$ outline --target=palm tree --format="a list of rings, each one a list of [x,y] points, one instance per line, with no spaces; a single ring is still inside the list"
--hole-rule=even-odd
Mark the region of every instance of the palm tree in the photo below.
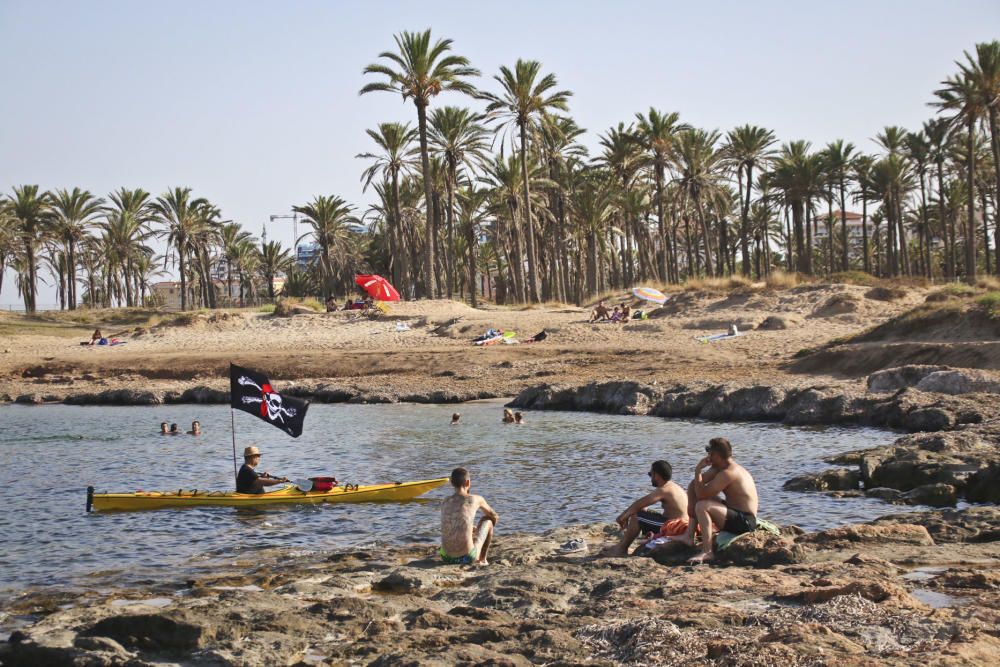
[[[568,110],[568,100],[572,93],[567,90],[554,90],[558,84],[555,75],[550,73],[539,78],[541,63],[537,61],[518,59],[513,71],[505,66],[500,66],[500,74],[493,77],[502,86],[501,96],[490,94],[484,95],[489,101],[486,112],[506,119],[517,127],[519,134],[519,143],[523,210],[528,256],[528,298],[535,303],[539,300],[536,273],[535,235],[531,204],[528,149],[528,135],[529,125],[537,117],[552,110]]]
[[[661,279],[674,282],[679,278],[670,275],[667,259],[671,251],[666,228],[664,205],[665,174],[673,153],[673,145],[678,132],[689,129],[687,124],[680,123],[678,112],[663,113],[651,107],[647,114],[637,113],[637,136],[640,143],[647,153],[648,164],[652,168],[654,179],[660,248],[657,254],[657,262]]]
[[[704,209],[704,202],[720,184],[723,153],[715,147],[721,136],[719,132],[714,130],[709,132],[699,129],[691,129],[678,134],[674,159],[678,172],[677,181],[694,205],[704,243],[706,273],[713,276],[713,247]],[[721,256],[716,254],[717,259]]]
[[[17,256],[17,235],[16,220],[11,209],[11,202],[0,198],[0,293],[2,293],[3,281],[7,265]]]
[[[51,194],[50,205],[53,216],[53,233],[62,243],[66,258],[67,280],[66,303],[69,310],[76,309],[77,293],[77,274],[76,247],[88,230],[94,223],[95,218],[101,213],[104,200],[95,197],[88,191],[75,188],[71,192],[65,189],[60,189]]]
[[[231,306],[233,296],[232,289],[233,268],[238,266],[241,253],[245,254],[245,246],[247,242],[253,242],[253,235],[243,229],[238,223],[230,222],[222,224],[219,237],[221,242],[222,257],[226,265],[226,297]]]
[[[933,104],[943,111],[954,111],[951,121],[955,125],[964,123],[966,130],[966,161],[965,166],[967,195],[967,215],[965,231],[965,278],[971,285],[976,279],[976,244],[974,183],[976,166],[975,140],[976,136],[976,123],[986,114],[986,105],[980,94],[975,80],[964,74],[959,76],[950,77],[943,82],[944,88],[934,91],[939,100]]]
[[[459,168],[464,167],[470,171],[489,160],[488,153],[489,146],[487,130],[481,125],[482,116],[464,108],[446,106],[432,111],[430,118],[429,140],[432,147],[444,161],[446,169],[446,230],[447,246],[446,265],[447,298],[452,298],[454,281],[457,276],[454,266],[454,233],[455,193],[458,187]]]
[[[275,278],[279,273],[287,272],[292,262],[289,249],[283,249],[279,241],[269,241],[262,243],[259,252],[259,258],[258,269],[267,287],[269,299],[275,300],[274,283]]]
[[[728,132],[725,148],[727,161],[736,166],[740,198],[741,221],[740,236],[740,244],[742,264],[742,274],[746,276],[750,275],[749,238],[749,218],[754,166],[765,165],[775,156],[772,147],[777,140],[772,130],[750,125],[744,125]],[[744,196],[744,181],[747,185]]]
[[[871,173],[875,160],[872,156],[862,154],[856,156],[852,162],[852,180],[858,185],[854,197],[855,201],[860,201],[862,205],[862,240],[863,272],[872,273],[870,258],[870,247],[868,233],[868,224],[867,203],[877,200],[871,179]]]
[[[311,234],[320,248],[320,258],[321,292],[324,300],[330,296],[338,266],[344,265],[342,256],[345,252],[350,235],[357,232],[358,220],[352,213],[354,208],[341,198],[333,195],[327,196],[320,195],[305,205],[293,207],[293,211],[305,216],[305,223],[313,228]],[[339,260],[335,263],[333,259],[336,254]]]
[[[811,228],[806,219],[807,203],[812,194],[816,177],[819,171],[816,155],[809,154],[810,143],[803,141],[795,141],[785,144],[771,174],[774,186],[783,192],[785,204],[791,211],[794,242],[795,267],[797,271],[808,274],[812,274],[812,243]]]
[[[929,223],[927,213],[926,174],[931,155],[931,145],[923,131],[909,133],[906,142],[906,154],[915,168],[920,190],[919,231],[919,245],[921,260],[920,262],[923,274],[928,278],[932,278]]]
[[[188,256],[193,252],[195,239],[206,230],[206,209],[212,208],[206,198],[191,198],[192,188],[175,187],[161,195],[152,206],[156,218],[164,227],[160,234],[167,237],[167,241],[177,254],[181,287],[181,310],[187,310]]]
[[[477,240],[479,236],[479,229],[486,217],[486,203],[490,192],[485,189],[477,189],[471,186],[459,191],[457,199],[459,224],[465,233],[465,239],[466,251],[468,256],[467,265],[471,304],[473,308],[477,308],[477,287],[476,283],[478,260]]]
[[[380,123],[377,130],[366,130],[367,134],[375,143],[379,149],[379,153],[362,153],[355,157],[375,161],[362,173],[365,191],[377,176],[389,183],[391,190],[391,205],[387,212],[388,228],[387,235],[388,244],[389,274],[394,284],[401,286],[412,282],[407,251],[404,247],[404,234],[402,228],[402,217],[400,207],[400,178],[411,170],[413,151],[412,144],[418,133],[407,124],[393,123]]]
[[[946,278],[953,278],[955,274],[954,250],[952,242],[953,234],[949,233],[946,214],[944,193],[945,189],[944,167],[951,135],[951,127],[949,122],[941,117],[924,122],[923,131],[928,140],[930,152],[929,157],[936,165],[938,214],[945,254],[944,271]]]
[[[48,235],[51,212],[48,194],[39,191],[38,185],[22,185],[13,189],[13,194],[10,198],[9,210],[15,220],[16,234],[20,241],[20,258],[24,266],[24,272],[19,278],[22,285],[22,292],[26,313],[33,314],[36,310],[38,255],[41,246]]]
[[[431,45],[431,30],[420,33],[403,32],[394,36],[398,52],[381,52],[378,57],[387,60],[390,64],[373,63],[364,68],[364,73],[385,76],[387,80],[368,84],[360,90],[360,94],[378,91],[399,93],[405,101],[412,100],[417,110],[419,139],[426,212],[426,229],[424,266],[425,294],[432,298],[437,292],[434,273],[434,220],[431,212],[432,202],[431,175],[427,131],[427,109],[433,96],[448,90],[474,95],[476,90],[464,78],[479,76],[479,71],[471,67],[466,57],[450,54],[452,39],[439,39]]]
[[[826,169],[831,180],[838,187],[841,218],[841,270],[845,271],[849,270],[849,244],[846,213],[846,197],[847,181],[849,177],[851,162],[855,155],[855,147],[852,143],[839,139],[828,144],[824,151]]]
[[[134,264],[143,262],[152,255],[152,250],[144,244],[153,235],[150,226],[156,216],[150,194],[140,188],[133,189],[121,188],[109,194],[111,206],[106,209],[105,219],[100,225],[114,248],[109,250],[110,256],[121,259],[126,282],[130,286],[126,293],[126,303],[131,306],[141,304],[142,294],[142,284],[135,290],[137,298],[133,298],[131,287],[138,279],[140,283],[145,276]]]

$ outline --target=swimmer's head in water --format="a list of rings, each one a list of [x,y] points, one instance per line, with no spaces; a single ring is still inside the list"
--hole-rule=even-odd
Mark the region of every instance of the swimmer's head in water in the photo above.
[[[459,422],[460,418],[460,413],[453,413],[452,418],[452,423],[456,423]]]
[[[175,434],[179,432],[179,428],[177,424],[173,422],[170,426],[170,433]]]
[[[168,423],[166,422],[161,422],[160,426],[161,432],[162,433],[164,434],[168,432]]]
[[[655,486],[659,486],[671,480],[672,476],[672,468],[669,463],[663,460],[657,460],[652,464],[648,474],[650,477],[651,481]]]

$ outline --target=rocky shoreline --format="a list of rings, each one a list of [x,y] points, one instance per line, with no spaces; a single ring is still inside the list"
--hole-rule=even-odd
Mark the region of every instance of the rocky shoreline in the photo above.
[[[727,553],[727,567],[665,567],[648,558],[600,559],[593,555],[616,535],[611,525],[566,527],[539,535],[499,535],[489,568],[439,564],[429,544],[301,555],[272,554],[236,563],[205,576],[141,589],[99,590],[81,593],[27,592],[11,602],[3,613],[31,619],[0,646],[0,665],[147,665],[178,661],[193,665],[319,664],[414,665],[756,665],[993,664],[1000,649],[1000,563],[995,540],[1000,539],[1000,509],[974,508],[885,518],[873,523],[804,534],[790,526],[781,537],[761,532],[742,537]],[[587,543],[585,551],[567,552],[560,546],[573,537]]]
[[[574,410],[678,418],[698,418],[719,421],[774,421],[796,426],[842,424],[884,427],[910,432],[889,446],[851,452],[830,459],[829,463],[852,466],[794,478],[785,487],[794,490],[865,494],[896,503],[953,507],[962,498],[972,502],[1000,502],[1000,405],[996,381],[983,373],[938,366],[906,366],[880,371],[869,376],[866,388],[818,384],[802,386],[693,383],[666,385],[625,382],[591,383],[579,386],[545,384],[525,389],[509,404],[514,407],[538,410]]]

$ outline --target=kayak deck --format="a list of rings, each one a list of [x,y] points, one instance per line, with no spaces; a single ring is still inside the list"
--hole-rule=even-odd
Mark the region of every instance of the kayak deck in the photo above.
[[[328,491],[302,491],[293,484],[264,494],[247,494],[232,492],[196,490],[181,490],[174,492],[94,493],[93,488],[88,486],[87,511],[130,511],[207,506],[249,507],[293,504],[395,502],[411,500],[444,484],[449,478],[438,478],[427,480],[367,485],[340,485]]]

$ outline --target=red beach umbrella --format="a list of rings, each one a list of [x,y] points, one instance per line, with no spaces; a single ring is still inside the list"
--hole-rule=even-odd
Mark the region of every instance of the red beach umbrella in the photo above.
[[[395,302],[400,301],[400,296],[397,290],[384,278],[378,275],[366,275],[361,274],[356,275],[355,282],[370,295],[373,299],[382,301]]]

